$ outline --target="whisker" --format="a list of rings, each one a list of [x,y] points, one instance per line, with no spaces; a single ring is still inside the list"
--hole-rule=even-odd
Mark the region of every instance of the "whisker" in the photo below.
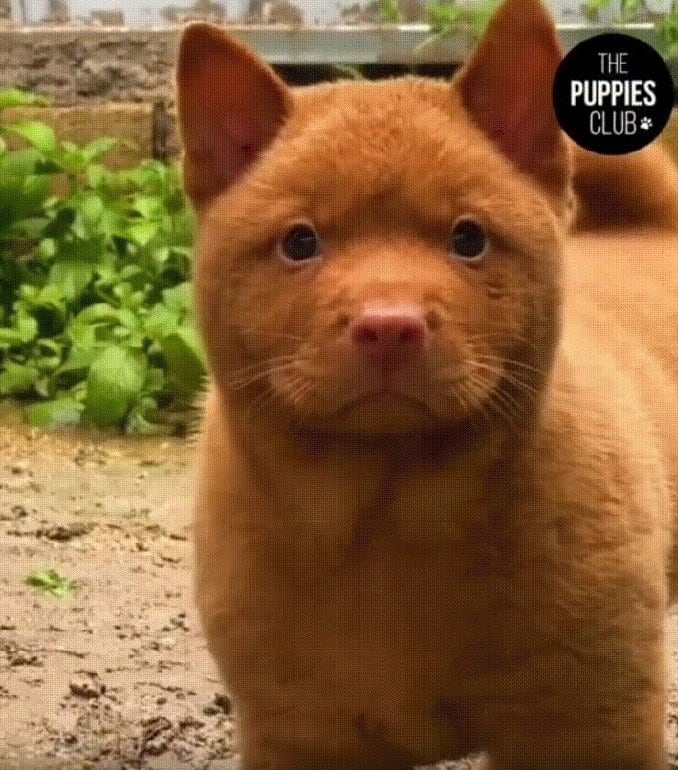
[[[478,361],[496,362],[501,365],[505,365],[511,368],[516,368],[528,371],[529,372],[542,373],[543,370],[530,364],[513,359],[501,356],[474,351]]]
[[[256,372],[251,373],[247,376],[232,379],[227,383],[229,387],[234,390],[241,390],[261,379],[269,377],[274,374],[281,374],[290,371],[294,371],[297,367],[296,361],[292,361],[274,366],[268,366]]]
[[[519,391],[531,394],[533,396],[539,395],[540,390],[533,386],[527,381],[521,378],[515,373],[507,371],[499,366],[494,366],[481,361],[474,361],[473,363],[475,368],[487,370],[509,383],[516,386]]]
[[[248,371],[272,364],[293,360],[297,358],[297,354],[285,354],[269,357],[263,360],[258,361],[245,365],[234,370],[233,374],[238,375],[247,373]]]
[[[514,415],[518,412],[519,416],[522,411],[518,402],[503,391],[488,387],[488,383],[477,375],[471,374],[468,379],[469,383],[473,384],[476,388],[476,393],[482,394],[482,404],[486,406],[509,424],[512,429],[516,430],[517,426],[514,421]]]
[[[302,380],[299,386],[292,393],[290,397],[293,404],[297,406],[305,399],[308,394],[314,390],[314,383],[310,380]]]
[[[267,386],[257,397],[250,402],[249,407],[249,414],[252,416],[262,412],[267,406],[274,402],[279,395],[274,389],[269,386]]]
[[[541,350],[540,346],[532,339],[515,330],[508,327],[504,329],[500,328],[487,332],[478,333],[470,335],[466,338],[470,344],[477,343],[486,343],[492,345],[500,345],[504,348],[507,343],[519,343],[526,346],[537,352]]]
[[[481,409],[487,398],[490,392],[487,381],[474,373],[470,373],[466,378],[464,382],[464,390],[469,396],[473,409],[477,410]]]

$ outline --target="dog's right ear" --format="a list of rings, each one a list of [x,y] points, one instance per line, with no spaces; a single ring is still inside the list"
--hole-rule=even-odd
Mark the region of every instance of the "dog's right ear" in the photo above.
[[[237,41],[228,36],[218,27],[205,23],[195,23],[186,27],[181,37],[176,75],[177,101],[180,130],[184,151],[184,183],[188,196],[198,210],[233,183],[255,160],[276,135],[290,110],[292,101],[290,90],[265,62]]]
[[[561,201],[567,192],[570,174],[569,148],[556,118],[552,100],[552,84],[563,55],[553,18],[542,0],[506,0],[495,13],[475,51],[453,82],[471,119],[493,142],[498,149],[521,171],[527,174],[545,190]]]

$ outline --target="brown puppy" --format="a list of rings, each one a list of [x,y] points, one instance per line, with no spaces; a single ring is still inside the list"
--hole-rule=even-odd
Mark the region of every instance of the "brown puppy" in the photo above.
[[[656,228],[675,230],[678,222],[678,170],[674,167],[666,148],[658,141],[641,151],[617,157],[595,154],[573,144],[573,190],[577,199],[576,214],[573,224],[573,231],[607,231],[637,229],[650,225]]]
[[[665,660],[664,633],[678,483],[678,236],[660,215],[641,218],[642,230],[564,239],[569,202],[571,149],[554,120],[549,88],[561,54],[552,22],[537,0],[508,0],[495,17],[476,53],[452,85],[421,79],[341,83],[290,91],[260,59],[212,26],[189,26],[182,40],[177,77],[187,189],[201,216],[195,291],[214,382],[205,417],[195,526],[196,594],[209,644],[236,705],[243,770],[397,770],[486,749],[493,770],[659,770],[664,767]]]

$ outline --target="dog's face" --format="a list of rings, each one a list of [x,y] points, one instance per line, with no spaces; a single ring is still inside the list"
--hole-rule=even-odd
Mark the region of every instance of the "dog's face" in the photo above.
[[[548,86],[560,57],[552,22],[532,0],[510,0],[494,21],[475,56],[452,84],[410,79],[380,83],[348,82],[291,91],[257,58],[211,26],[194,24],[183,37],[178,77],[187,189],[200,213],[196,279],[199,312],[215,382],[232,401],[251,411],[272,410],[293,424],[336,431],[375,433],[439,429],[469,420],[519,422],[528,412],[547,374],[558,332],[559,240],[568,200],[568,156],[551,108]],[[528,4],[530,24],[515,23]]]

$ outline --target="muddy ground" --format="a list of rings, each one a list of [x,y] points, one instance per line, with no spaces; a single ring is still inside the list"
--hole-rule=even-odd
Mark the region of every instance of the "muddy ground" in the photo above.
[[[0,428],[0,770],[78,770],[95,767],[104,770],[235,770],[230,708],[204,644],[190,595],[190,504],[194,463],[192,447],[181,439],[134,441],[70,434],[40,434],[18,425]],[[31,573],[52,569],[75,584],[75,593],[63,599],[52,596],[24,583]],[[668,729],[674,765],[678,769],[678,693],[674,676]],[[670,619],[673,657],[678,654],[678,614]],[[456,770],[473,767],[470,761],[455,765]]]

